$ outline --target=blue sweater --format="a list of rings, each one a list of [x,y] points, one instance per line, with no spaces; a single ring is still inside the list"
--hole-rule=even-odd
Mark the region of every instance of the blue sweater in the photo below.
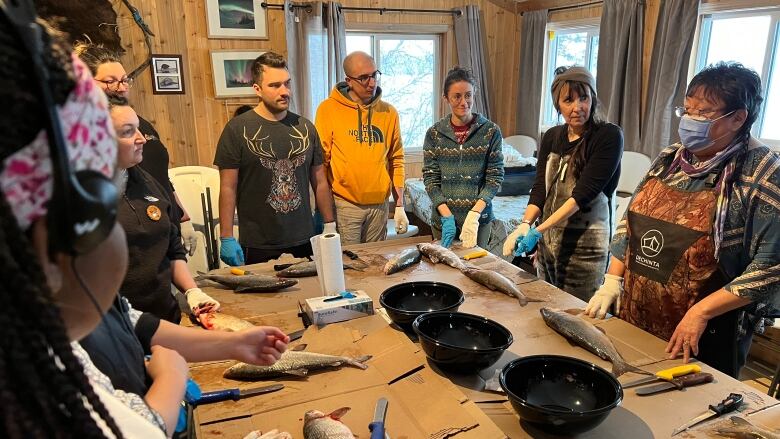
[[[469,211],[480,198],[487,204],[480,218],[480,224],[489,223],[494,218],[491,201],[499,189],[504,177],[502,146],[502,135],[498,126],[481,115],[474,113],[476,119],[470,128],[463,144],[458,143],[453,129],[450,123],[451,115],[447,115],[427,130],[423,147],[424,153],[423,179],[428,194],[432,201],[432,226],[440,228],[440,216],[436,208],[442,204],[446,204],[454,215],[457,226],[461,227]]]

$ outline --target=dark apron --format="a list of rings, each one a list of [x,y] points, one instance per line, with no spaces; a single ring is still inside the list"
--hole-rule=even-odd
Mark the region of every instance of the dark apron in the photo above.
[[[553,285],[587,302],[603,282],[608,260],[608,249],[610,237],[610,203],[605,194],[601,191],[596,198],[565,221],[547,230],[539,242],[539,251],[537,255],[537,272],[538,276]],[[545,174],[547,192],[540,222],[544,221],[557,210],[570,198],[577,182],[573,171],[569,169],[571,155],[562,155],[549,153]]]
[[[624,291],[620,313],[622,319],[665,340],[669,340],[680,321],[694,304],[709,294],[722,288],[729,281],[719,268],[715,255],[712,233],[717,197],[712,187],[693,192],[679,190],[666,185],[656,178],[650,178],[634,196],[629,207],[627,217],[627,233],[629,241],[625,257]],[[710,320],[699,342],[698,359],[735,378],[745,360],[753,329],[740,337],[739,325],[744,311],[738,308]]]

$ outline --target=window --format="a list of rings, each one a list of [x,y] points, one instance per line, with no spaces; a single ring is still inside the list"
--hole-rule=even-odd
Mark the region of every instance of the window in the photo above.
[[[547,66],[545,75],[544,88],[542,92],[543,101],[542,126],[549,127],[560,123],[558,114],[554,107],[550,93],[555,69],[564,66],[568,67],[575,65],[586,67],[595,77],[597,72],[597,66],[599,35],[599,27],[595,25],[590,25],[559,29],[547,28],[550,36],[547,51]]]
[[[707,14],[702,17],[695,64],[695,72],[701,71],[705,66],[722,61],[736,61],[756,71],[761,76],[764,99],[759,117],[753,126],[753,135],[775,145],[780,144],[780,125],[769,122],[780,119],[780,71],[776,68],[780,46],[778,35],[778,22],[780,18],[780,10],[762,10],[747,12]]]
[[[434,122],[438,113],[440,81],[439,76],[439,37],[434,35],[386,34],[368,34],[348,31],[346,38],[347,53],[358,50],[371,54],[377,62],[378,69],[382,72],[380,85],[383,94],[382,99],[395,107],[399,113],[402,141],[405,149],[421,149],[426,131]]]

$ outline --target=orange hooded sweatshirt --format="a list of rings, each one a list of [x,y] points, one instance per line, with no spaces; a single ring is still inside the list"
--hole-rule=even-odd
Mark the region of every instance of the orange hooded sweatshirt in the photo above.
[[[396,109],[391,105],[381,100],[381,89],[377,88],[376,96],[367,106],[352,101],[348,94],[348,86],[344,81],[335,86],[329,97],[318,106],[315,123],[322,144],[324,163],[333,194],[355,204],[361,205],[385,203],[390,195],[391,186],[404,187],[404,157],[400,134],[399,118]]]

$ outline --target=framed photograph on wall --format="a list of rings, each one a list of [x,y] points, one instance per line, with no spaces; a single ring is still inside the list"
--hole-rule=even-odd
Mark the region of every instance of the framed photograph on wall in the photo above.
[[[211,51],[211,58],[215,89],[215,94],[216,98],[251,96],[257,95],[252,87],[253,83],[252,79],[251,68],[253,61],[265,51],[230,50],[232,51]]]
[[[268,39],[267,31],[266,12],[261,6],[261,2],[256,0],[206,0],[206,5],[208,32],[209,38],[248,39]]]
[[[171,55],[153,54],[151,57],[151,69],[153,90],[153,94],[185,94],[182,67],[182,59],[181,55]]]

